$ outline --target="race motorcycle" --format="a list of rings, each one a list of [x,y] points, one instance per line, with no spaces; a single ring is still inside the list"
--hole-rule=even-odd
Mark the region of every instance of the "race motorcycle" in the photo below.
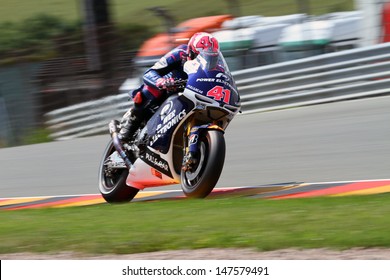
[[[131,201],[140,190],[151,187],[179,184],[185,196],[195,198],[203,198],[209,195],[219,180],[224,164],[226,148],[224,136],[224,132],[228,125],[240,110],[241,106],[239,94],[233,78],[221,53],[211,53],[201,52],[195,60],[187,61],[183,67],[188,76],[188,80],[176,80],[177,93],[173,94],[163,102],[144,126],[139,129],[131,143],[122,143],[118,136],[120,124],[116,119],[110,122],[109,127],[111,138],[104,152],[99,171],[99,190],[104,199],[110,203]]]

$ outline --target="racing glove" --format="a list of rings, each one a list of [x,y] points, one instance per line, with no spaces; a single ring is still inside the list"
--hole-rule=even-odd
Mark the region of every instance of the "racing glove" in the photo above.
[[[174,91],[176,89],[175,80],[174,78],[159,78],[156,83],[156,86],[160,89],[164,89],[168,91]]]

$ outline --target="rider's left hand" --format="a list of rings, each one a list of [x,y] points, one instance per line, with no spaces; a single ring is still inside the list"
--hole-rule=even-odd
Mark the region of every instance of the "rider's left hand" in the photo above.
[[[166,89],[168,91],[172,91],[176,89],[175,80],[174,78],[159,78],[156,83],[156,86],[161,89]]]

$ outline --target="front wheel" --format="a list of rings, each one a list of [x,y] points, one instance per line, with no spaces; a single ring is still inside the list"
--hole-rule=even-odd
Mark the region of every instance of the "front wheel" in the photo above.
[[[199,145],[199,156],[197,165],[192,169],[188,171],[181,170],[181,187],[184,193],[187,197],[198,198],[205,198],[213,189],[218,181],[223,168],[225,156],[225,151],[226,147],[223,132],[218,130],[209,130],[200,137],[198,145]]]
[[[110,166],[108,158],[116,151],[112,141],[112,139],[108,144],[104,152],[102,160],[100,164],[99,173],[99,190],[105,200],[110,203],[114,203],[127,202],[132,200],[137,194],[139,190],[135,188],[126,185],[126,180],[129,172],[127,168],[113,168],[113,166]]]

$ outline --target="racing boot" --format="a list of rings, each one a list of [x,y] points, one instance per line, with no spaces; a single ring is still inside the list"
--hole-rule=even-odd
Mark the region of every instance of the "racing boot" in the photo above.
[[[120,125],[121,128],[119,132],[118,137],[122,142],[130,142],[134,140],[133,138],[136,131],[140,128],[142,121],[134,112],[134,108],[130,108],[125,114],[122,118]]]

